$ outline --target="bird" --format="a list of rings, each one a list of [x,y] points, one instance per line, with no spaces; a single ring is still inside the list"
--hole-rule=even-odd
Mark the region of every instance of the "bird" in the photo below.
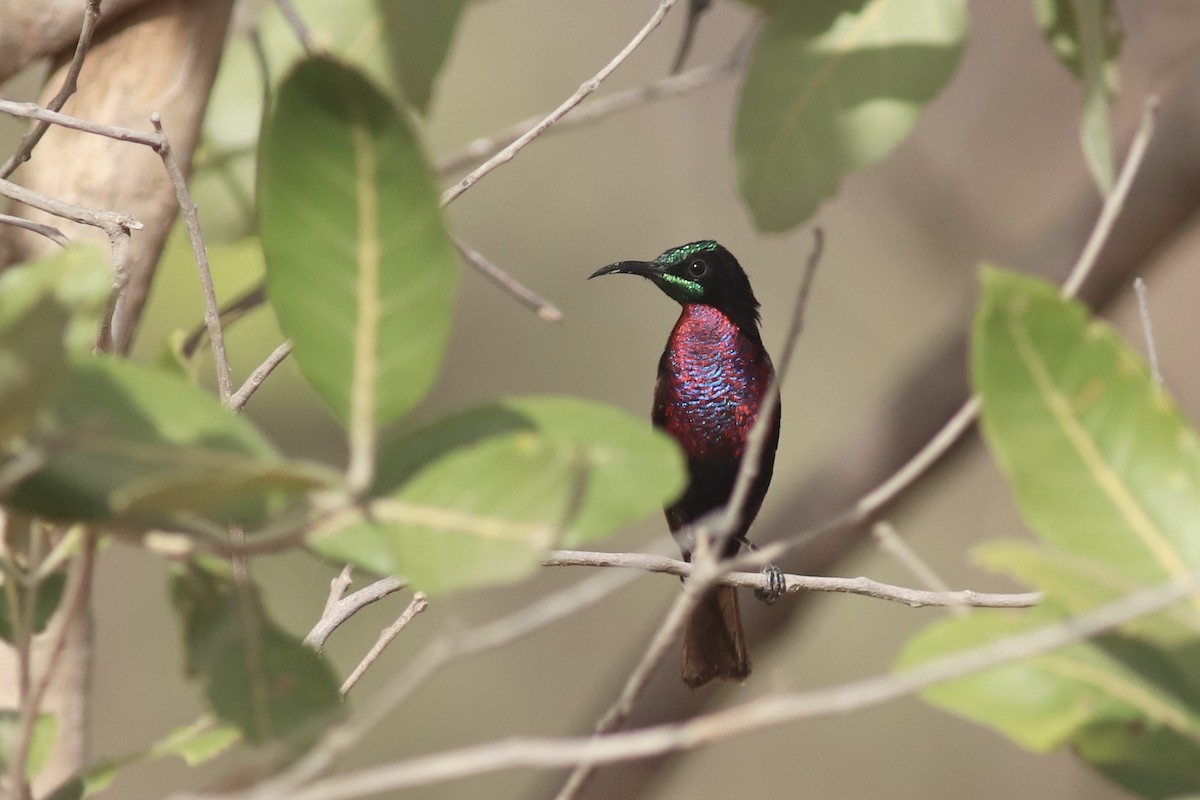
[[[659,361],[651,417],[653,425],[673,437],[686,458],[688,481],[682,495],[664,509],[668,525],[686,560],[690,561],[695,550],[691,525],[728,504],[746,451],[748,438],[773,383],[774,367],[760,335],[760,307],[747,275],[732,253],[714,240],[700,240],[669,249],[651,261],[617,261],[594,272],[589,279],[618,273],[645,277],[682,308]],[[706,593],[686,623],[680,671],[685,684],[696,689],[716,679],[744,682],[751,670],[736,587],[721,584]],[[780,432],[780,404],[776,401],[754,480],[736,525],[723,546],[722,557],[736,556],[743,544],[750,545],[746,535],[760,509],[771,481]],[[775,580],[782,577],[774,567],[766,569]]]

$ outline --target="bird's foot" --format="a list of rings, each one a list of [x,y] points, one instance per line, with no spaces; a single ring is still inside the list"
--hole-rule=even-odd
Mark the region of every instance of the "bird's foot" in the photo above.
[[[774,564],[767,564],[761,568],[760,572],[767,577],[767,585],[765,589],[755,588],[754,593],[756,598],[768,605],[773,604],[786,593],[786,580],[780,568]]]

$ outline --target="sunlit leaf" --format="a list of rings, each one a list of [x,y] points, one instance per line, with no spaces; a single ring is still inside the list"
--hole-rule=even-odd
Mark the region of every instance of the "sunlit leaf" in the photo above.
[[[911,130],[924,106],[948,83],[959,62],[967,32],[964,0],[930,0],[917,7],[901,0],[843,0],[835,3],[790,2],[774,4],[767,13],[765,26],[751,59],[740,99],[735,137],[739,186],[757,227],[765,231],[784,231],[808,219],[824,201],[836,195],[843,178],[884,158]]]
[[[312,540],[313,547],[332,558],[350,561],[378,573],[401,574],[429,593],[517,579],[534,568],[549,547],[574,544],[604,535],[633,520],[658,511],[681,491],[684,471],[679,451],[668,438],[617,410],[573,398],[541,397],[508,399],[496,405],[459,414],[394,441],[383,448],[373,494],[381,498],[370,506],[371,519],[336,520]]]
[[[304,376],[351,431],[352,445],[358,431],[395,420],[425,395],[436,375],[449,332],[458,263],[441,218],[435,185],[414,134],[399,111],[356,71],[325,58],[303,62],[280,87],[277,107],[265,131],[260,150],[259,202],[262,242],[267,261],[268,294],[283,331],[295,343],[294,358]]]
[[[987,442],[1008,478],[1023,516],[1037,534],[1067,552],[1082,554],[1107,564],[1145,585],[1184,576],[1200,567],[1200,439],[1172,400],[1152,381],[1142,360],[1103,322],[1090,320],[1082,304],[1061,299],[1053,286],[1011,273],[988,269],[983,275],[984,295],[974,326],[972,361],[973,381],[983,400],[981,419]]]
[[[195,563],[178,568],[171,581],[171,598],[183,628],[187,673],[201,682],[208,705],[220,720],[233,724],[249,742],[260,744],[269,740],[281,740],[298,748],[310,743],[323,728],[344,714],[336,680],[325,658],[271,622],[253,586],[237,587],[226,572]]]
[[[249,421],[224,409],[217,400],[180,377],[113,359],[87,357],[72,364],[51,410],[53,424],[33,445],[44,450],[44,465],[12,490],[5,502],[19,509],[55,519],[100,520],[116,519],[143,525],[179,523],[195,514],[216,522],[254,522],[304,489],[321,485],[319,469],[286,464]]]

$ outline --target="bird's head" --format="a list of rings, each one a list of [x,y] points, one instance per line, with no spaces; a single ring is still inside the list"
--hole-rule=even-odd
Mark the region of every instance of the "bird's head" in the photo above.
[[[589,278],[620,273],[642,276],[650,280],[671,298],[684,305],[695,304],[713,306],[745,330],[756,332],[759,319],[759,303],[755,297],[746,274],[732,253],[715,241],[701,240],[669,249],[651,261],[623,261],[610,264],[594,272]]]

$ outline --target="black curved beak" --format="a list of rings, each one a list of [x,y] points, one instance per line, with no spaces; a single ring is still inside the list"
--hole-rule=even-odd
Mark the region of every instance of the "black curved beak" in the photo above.
[[[637,275],[648,279],[652,279],[661,275],[663,271],[662,267],[652,262],[634,261],[622,261],[613,263],[601,268],[589,276],[589,280],[596,277],[619,273]]]

